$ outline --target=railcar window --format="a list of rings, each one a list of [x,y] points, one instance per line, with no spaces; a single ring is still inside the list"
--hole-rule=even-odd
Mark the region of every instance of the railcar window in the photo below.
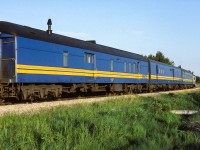
[[[132,71],[132,67],[130,62],[129,64],[129,71],[131,74]]]
[[[90,63],[94,63],[94,55],[89,53],[85,53],[85,62]]]
[[[164,74],[164,69],[160,69],[158,70],[159,74]]]
[[[124,64],[124,72],[127,72],[127,65],[125,61]]]
[[[114,71],[114,62],[115,61],[111,60],[110,65],[110,70],[113,71]]]
[[[138,73],[140,73],[140,62],[138,62],[137,66],[138,64]]]
[[[137,64],[133,63],[133,73],[136,73],[136,65]]]
[[[68,67],[68,53],[69,52],[65,51],[63,53],[63,65],[64,67]]]

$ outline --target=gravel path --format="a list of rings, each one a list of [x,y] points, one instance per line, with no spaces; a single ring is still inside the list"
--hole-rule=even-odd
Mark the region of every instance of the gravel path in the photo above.
[[[10,105],[0,106],[0,115],[2,115],[12,113],[16,113],[18,114],[26,112],[30,113],[34,113],[42,110],[46,110],[55,107],[68,105],[72,105],[84,103],[88,103],[101,102],[106,101],[111,99],[120,98],[132,97],[133,98],[140,96],[148,97],[149,96],[157,96],[161,94],[178,93],[183,93],[188,92],[199,91],[200,89],[200,88],[196,88],[192,89],[182,90],[172,91],[162,92],[152,93],[148,93],[129,95],[115,96],[105,97],[91,98],[71,100],[53,101],[49,102],[45,102],[28,104],[24,104]]]

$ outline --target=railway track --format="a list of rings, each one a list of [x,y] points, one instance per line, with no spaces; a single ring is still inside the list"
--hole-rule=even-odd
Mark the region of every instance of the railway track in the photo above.
[[[0,103],[0,114],[1,116],[6,114],[13,113],[19,114],[28,112],[29,113],[35,113],[42,110],[46,110],[50,109],[54,107],[63,106],[68,106],[78,104],[87,103],[91,103],[107,101],[111,99],[122,98],[130,97],[133,98],[140,96],[145,97],[153,96],[157,96],[162,94],[177,93],[184,93],[189,92],[200,91],[200,88],[195,88],[191,89],[182,90],[170,91],[166,91],[151,93],[147,93],[127,95],[112,95],[114,96],[98,95],[94,96],[90,95],[86,97],[72,97],[59,99],[55,101],[45,101],[32,103],[28,102],[21,103],[23,102],[18,103],[14,102],[6,102],[1,100]]]

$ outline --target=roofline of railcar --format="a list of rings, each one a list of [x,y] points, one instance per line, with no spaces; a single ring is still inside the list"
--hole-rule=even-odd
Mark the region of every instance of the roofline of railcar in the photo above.
[[[180,67],[175,66],[161,62],[155,60],[149,59],[150,61],[164,65],[169,66],[174,68],[181,69],[186,72],[193,74],[190,70],[187,70]]]
[[[57,34],[53,33],[49,35],[46,31],[41,30],[33,28],[12,23],[3,21],[0,21],[0,32],[10,34],[15,34],[13,35],[29,38],[36,40],[39,40],[47,42],[55,43],[56,44],[60,44],[73,47],[85,49],[93,51],[98,52],[109,54],[122,57],[133,59],[144,61],[148,61],[144,56],[134,53],[106,46],[89,42],[73,38]]]

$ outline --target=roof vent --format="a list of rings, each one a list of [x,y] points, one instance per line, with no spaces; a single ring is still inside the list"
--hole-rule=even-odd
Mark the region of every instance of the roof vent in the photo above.
[[[96,44],[96,41],[94,40],[89,40],[85,42],[89,42],[95,44]]]
[[[50,36],[52,33],[51,27],[52,23],[51,19],[48,19],[47,26],[48,24],[48,28],[47,32]]]

